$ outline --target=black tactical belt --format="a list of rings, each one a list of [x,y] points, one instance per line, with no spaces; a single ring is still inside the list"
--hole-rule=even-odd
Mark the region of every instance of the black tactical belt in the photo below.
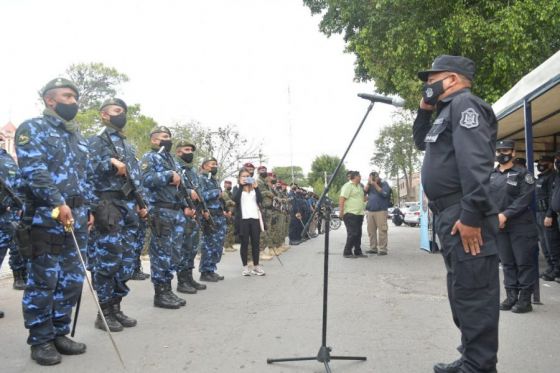
[[[447,208],[456,204],[460,202],[463,196],[461,192],[457,192],[429,202],[429,207],[433,212],[437,214],[443,212]]]
[[[97,194],[100,199],[109,200],[115,200],[113,199],[120,200],[130,200],[134,198],[132,196],[126,197],[124,193],[121,191],[104,191],[102,192],[98,192]]]
[[[157,202],[152,205],[155,207],[168,209],[175,210],[182,210],[182,205],[176,203],[158,202]]]
[[[65,198],[66,205],[71,208],[77,208],[82,207],[85,203],[85,198],[81,196],[72,196],[74,197],[69,197]]]

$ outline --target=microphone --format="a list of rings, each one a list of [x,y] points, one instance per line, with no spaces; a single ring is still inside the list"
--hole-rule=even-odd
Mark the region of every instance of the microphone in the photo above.
[[[377,94],[358,93],[358,97],[369,100],[372,102],[379,102],[391,105],[398,107],[403,107],[405,103],[404,99],[398,98],[394,98]]]

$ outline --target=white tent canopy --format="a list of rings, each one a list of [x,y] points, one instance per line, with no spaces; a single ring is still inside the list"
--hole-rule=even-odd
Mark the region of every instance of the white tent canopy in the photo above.
[[[532,147],[535,153],[550,153],[557,149],[557,136],[560,132],[560,50],[535,69],[525,76],[511,89],[494,104],[493,108],[498,119],[498,139],[511,139],[516,140],[516,148],[523,153],[525,148],[526,129],[525,124],[525,102],[530,106],[531,117],[526,119],[528,124],[532,129],[533,141]]]

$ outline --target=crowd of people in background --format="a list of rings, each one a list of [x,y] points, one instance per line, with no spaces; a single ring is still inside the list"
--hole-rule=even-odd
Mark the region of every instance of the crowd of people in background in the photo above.
[[[215,158],[207,157],[196,167],[196,145],[187,139],[175,139],[169,128],[157,125],[149,134],[151,149],[140,158],[124,134],[128,111],[127,103],[117,97],[106,100],[99,109],[99,120],[103,127],[100,132],[87,139],[82,137],[75,119],[80,93],[74,82],[59,77],[47,83],[40,93],[45,106],[43,115],[27,120],[19,126],[15,135],[17,162],[3,148],[4,137],[0,137],[0,265],[9,250],[15,290],[23,290],[22,308],[32,359],[41,365],[60,364],[62,354],[83,354],[87,345],[69,339],[72,309],[79,301],[87,270],[90,274],[100,312],[93,324],[97,329],[119,332],[137,325],[137,320],[125,313],[122,306],[130,291],[127,281],[151,279],[154,290],[153,306],[177,310],[187,304],[186,300],[175,293],[171,281],[176,280],[176,292],[192,295],[207,288],[206,283],[217,283],[225,279],[217,270],[224,251],[234,251],[233,246],[240,243],[241,276],[265,276],[261,260],[270,260],[288,248],[316,235],[322,224],[315,221],[303,236],[303,228],[315,208],[318,197],[295,184],[289,186],[261,164],[258,168],[247,162],[239,171],[236,187],[226,180],[222,186],[216,175],[220,166]],[[151,274],[143,273],[141,257],[147,251]],[[194,272],[198,256],[200,277],[195,281]]]

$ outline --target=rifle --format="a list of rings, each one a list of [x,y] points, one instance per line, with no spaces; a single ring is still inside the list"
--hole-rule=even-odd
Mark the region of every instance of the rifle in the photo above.
[[[14,204],[17,209],[22,209],[23,205],[23,201],[19,198],[7,183],[4,178],[0,177],[0,192],[5,194],[12,200]]]
[[[211,215],[204,199],[197,186],[194,185],[194,184],[189,178],[183,169],[182,174],[182,178],[187,184],[190,189],[194,190],[198,197],[200,206],[203,213],[206,212],[208,216],[207,220],[209,228],[213,231],[214,231],[216,227],[213,219]]]
[[[147,209],[147,205],[143,198],[141,194],[138,190],[134,182],[130,177],[129,168],[124,155],[120,155],[108,132],[104,129],[104,133],[112,150],[114,157],[121,162],[124,163],[126,172],[123,178],[125,178],[125,181],[121,189],[121,191],[125,197],[132,195],[138,205],[139,209]]]

